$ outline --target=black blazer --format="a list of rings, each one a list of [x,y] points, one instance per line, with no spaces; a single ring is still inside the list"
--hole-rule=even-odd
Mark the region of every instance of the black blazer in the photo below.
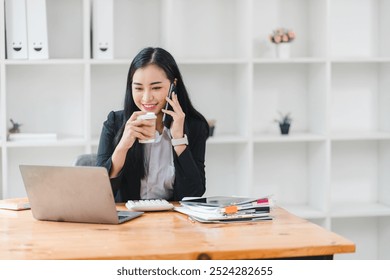
[[[182,154],[178,157],[172,146],[175,170],[175,179],[173,187],[173,197],[169,200],[180,200],[186,196],[202,196],[205,191],[205,153],[206,141],[208,137],[208,123],[197,119],[192,119],[186,116],[185,121],[185,132],[188,138],[189,144]],[[129,154],[134,146],[128,151],[124,165],[120,173],[117,177],[111,179],[111,184],[116,202],[127,202],[127,200],[133,200],[140,199],[140,186],[141,178],[139,173],[129,159]],[[124,113],[122,109],[121,111],[111,111],[108,115],[107,120],[104,122],[99,144],[97,160],[97,165],[106,167],[109,173],[112,165],[112,155],[115,149],[114,140],[116,135],[125,121]]]

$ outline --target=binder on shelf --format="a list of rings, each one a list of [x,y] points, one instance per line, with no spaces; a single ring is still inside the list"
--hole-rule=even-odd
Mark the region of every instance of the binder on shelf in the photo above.
[[[114,43],[114,4],[112,0],[93,0],[92,5],[92,51],[94,59],[114,59],[114,49],[113,51]]]
[[[47,22],[46,5],[46,0],[26,0],[27,30],[28,52],[29,59],[49,59],[48,40]]]
[[[27,34],[27,29],[26,6],[26,0],[5,0],[5,10],[6,44],[6,49],[7,59],[28,59],[28,52],[27,45],[28,47]]]

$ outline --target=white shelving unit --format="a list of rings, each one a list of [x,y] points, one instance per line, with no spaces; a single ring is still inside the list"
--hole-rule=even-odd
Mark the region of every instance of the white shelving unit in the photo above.
[[[114,60],[91,59],[91,0],[47,0],[48,31],[50,60],[6,60],[4,16],[4,1],[0,1],[0,186],[2,198],[25,195],[18,167],[22,163],[38,164],[71,165],[78,154],[96,151],[102,124],[109,111],[122,108],[128,68],[131,60],[140,49],[146,46],[161,46],[169,50],[177,59],[194,104],[208,119],[217,119],[215,136],[208,140],[206,157],[207,195],[238,195],[249,196],[273,194],[276,203],[292,212],[353,240],[357,246],[357,253],[336,257],[351,259],[390,259],[390,172],[390,36],[388,36],[390,0],[164,0],[114,0]],[[6,138],[10,117],[23,124],[22,132],[53,132],[58,134],[58,142],[7,142]],[[276,59],[274,47],[268,40],[268,35],[277,27],[293,28],[298,37],[291,45],[291,59]],[[279,112],[292,113],[293,122],[289,136],[281,136],[274,120]]]

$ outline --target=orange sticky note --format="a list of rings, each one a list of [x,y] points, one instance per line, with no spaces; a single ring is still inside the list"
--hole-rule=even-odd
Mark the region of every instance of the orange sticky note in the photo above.
[[[226,208],[224,210],[225,214],[232,214],[236,213],[238,209],[237,206],[233,205],[231,206],[224,207]]]

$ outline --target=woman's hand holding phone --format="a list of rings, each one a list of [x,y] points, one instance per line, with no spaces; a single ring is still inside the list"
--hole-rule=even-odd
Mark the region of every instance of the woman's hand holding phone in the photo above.
[[[169,115],[165,113],[163,113],[163,117],[162,119],[163,125],[169,129],[171,126],[172,121],[172,117]],[[169,99],[172,99],[172,95],[175,90],[175,84],[173,83],[171,83],[169,88],[168,95],[167,95]],[[169,102],[166,102],[164,110],[169,110],[173,111],[172,106],[170,106]],[[163,112],[165,111],[163,110],[162,110]]]
[[[173,92],[172,96],[172,100],[167,97],[166,96],[166,100],[173,110],[169,110],[163,109],[162,112],[172,117],[173,121],[171,125],[170,130],[173,139],[174,138],[182,138],[184,135],[184,126],[185,114],[182,109],[178,100],[177,95]]]

